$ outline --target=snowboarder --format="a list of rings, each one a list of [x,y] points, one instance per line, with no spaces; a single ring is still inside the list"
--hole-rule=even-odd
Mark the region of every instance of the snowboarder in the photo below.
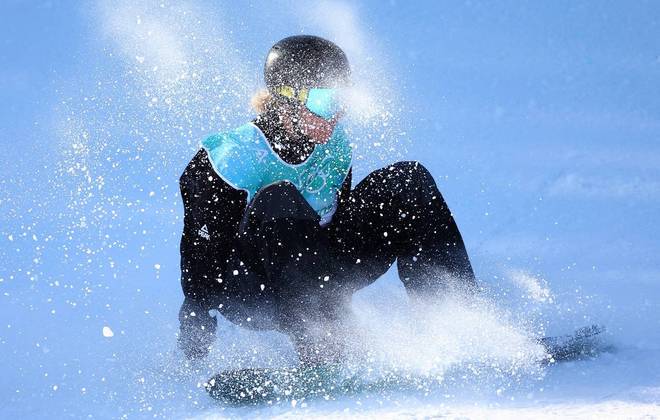
[[[339,358],[342,348],[335,335],[353,292],[374,282],[397,260],[399,276],[411,298],[441,294],[452,284],[471,291],[477,286],[465,247],[455,222],[429,171],[419,162],[398,162],[371,173],[352,189],[352,156],[349,140],[341,124],[343,111],[340,92],[350,84],[350,67],[346,55],[336,44],[316,36],[291,36],[276,43],[269,52],[265,64],[266,89],[252,100],[259,115],[251,122],[232,131],[208,137],[179,179],[185,214],[181,250],[181,283],[185,297],[180,313],[179,345],[189,359],[204,358],[214,338],[217,321],[208,311],[214,309],[234,323],[253,329],[276,329],[290,335],[304,364]]]

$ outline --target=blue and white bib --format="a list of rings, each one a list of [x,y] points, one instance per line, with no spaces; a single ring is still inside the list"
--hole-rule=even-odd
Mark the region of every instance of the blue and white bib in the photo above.
[[[216,173],[233,188],[248,192],[248,203],[260,189],[277,182],[288,181],[295,185],[309,204],[320,216],[322,225],[330,221],[337,207],[337,195],[351,167],[352,153],[348,140],[342,127],[337,125],[330,139],[324,144],[316,145],[311,155],[301,164],[290,164],[281,159],[273,149],[261,130],[251,122],[232,131],[213,135],[204,140],[202,144]]]

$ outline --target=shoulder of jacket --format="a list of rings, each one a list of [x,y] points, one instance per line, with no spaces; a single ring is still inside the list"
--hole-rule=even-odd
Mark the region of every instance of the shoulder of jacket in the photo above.
[[[197,183],[201,177],[206,178],[214,173],[212,166],[209,160],[207,152],[204,148],[200,148],[185,168],[179,179],[180,185],[185,186],[193,183]]]

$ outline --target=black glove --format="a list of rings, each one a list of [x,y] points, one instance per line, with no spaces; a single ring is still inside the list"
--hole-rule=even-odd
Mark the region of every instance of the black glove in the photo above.
[[[189,360],[204,358],[208,353],[211,345],[215,338],[215,334],[217,327],[217,319],[209,314],[207,310],[198,302],[186,298],[183,303],[179,312],[180,330],[178,341],[179,346]]]

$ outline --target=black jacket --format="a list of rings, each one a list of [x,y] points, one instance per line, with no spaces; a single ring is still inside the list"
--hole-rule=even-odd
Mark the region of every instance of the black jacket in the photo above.
[[[199,303],[206,310],[216,307],[221,298],[232,291],[226,289],[226,283],[222,283],[217,280],[227,277],[226,273],[234,268],[228,266],[232,252],[238,252],[237,234],[239,225],[248,204],[246,191],[233,189],[215,172],[204,149],[200,149],[187,166],[180,178],[180,188],[184,206],[184,228],[180,246],[181,260],[181,284],[185,298]],[[313,147],[296,148],[296,144],[309,145],[311,142],[302,142],[298,139],[288,140],[277,123],[270,123],[274,119],[261,117],[254,121],[264,133],[282,159],[293,164],[300,163],[313,151]],[[352,177],[350,171],[342,186],[341,195],[350,190]]]

